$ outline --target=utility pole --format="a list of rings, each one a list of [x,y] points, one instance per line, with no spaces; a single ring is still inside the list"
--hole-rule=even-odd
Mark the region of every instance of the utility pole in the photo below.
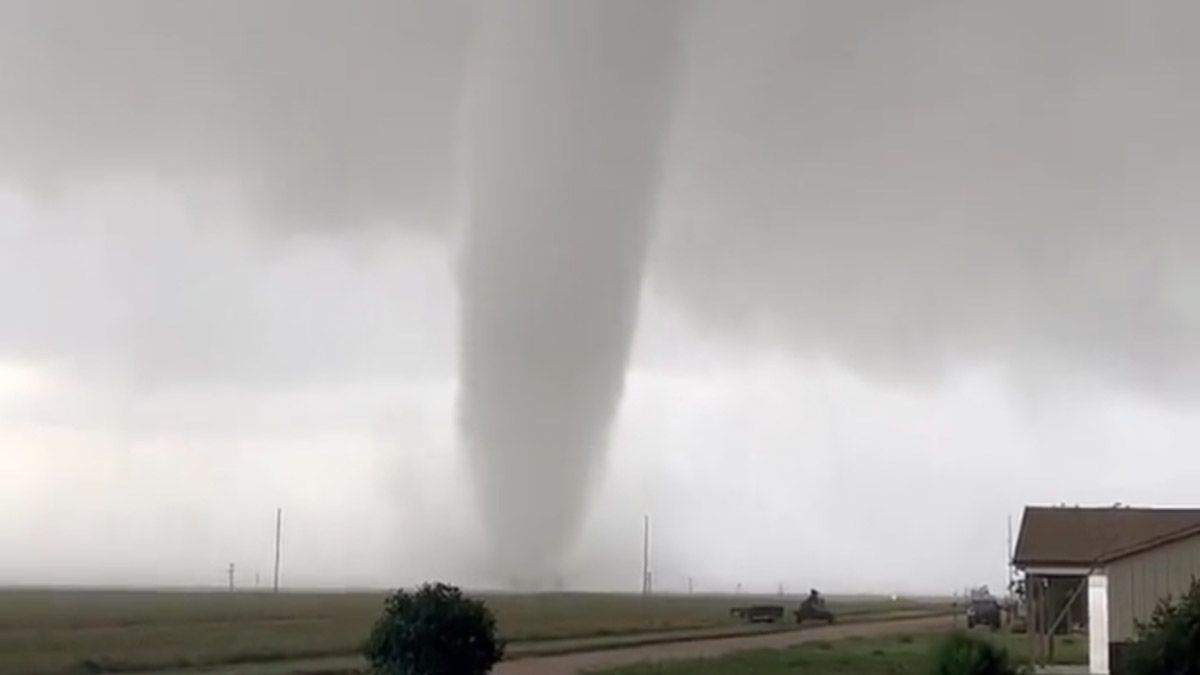
[[[273,593],[279,593],[280,569],[280,554],[281,536],[282,514],[282,509],[278,507],[277,512],[275,542],[274,576],[273,585]]]
[[[235,590],[235,564],[231,562],[228,568],[228,585],[231,592]]]
[[[648,514],[644,518],[643,564],[643,581],[642,594],[647,597],[651,592],[651,580],[649,566],[650,525],[650,520]]]
[[[1012,518],[1011,513],[1008,517],[1007,550],[1007,556],[1006,565],[1008,573],[1008,588],[1007,590],[1010,595],[1014,590],[1014,571],[1012,563],[1013,555],[1013,539]]]

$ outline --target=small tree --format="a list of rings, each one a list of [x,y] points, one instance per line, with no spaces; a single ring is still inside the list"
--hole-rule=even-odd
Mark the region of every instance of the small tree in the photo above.
[[[1125,672],[1131,675],[1200,675],[1200,584],[1194,578],[1189,589],[1176,603],[1167,598],[1157,606],[1148,623],[1137,623],[1137,640],[1129,649],[1124,661]]]
[[[365,648],[365,655],[371,665],[372,672],[381,675],[486,675],[503,656],[504,644],[497,638],[494,616],[482,602],[465,597],[459,589],[442,583],[422,585],[414,594],[400,589],[387,598],[382,616],[376,621]]]
[[[932,675],[1014,675],[1022,671],[1011,663],[1008,652],[990,641],[959,632],[951,634],[938,645],[934,653],[931,671]]]

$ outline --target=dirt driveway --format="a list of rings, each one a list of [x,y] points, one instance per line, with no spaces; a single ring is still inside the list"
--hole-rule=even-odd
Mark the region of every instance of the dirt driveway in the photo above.
[[[835,640],[858,636],[867,637],[946,630],[953,626],[953,617],[941,616],[883,622],[839,625],[760,635],[645,646],[503,662],[493,671],[495,675],[573,675],[587,670],[614,667],[649,661],[720,656],[731,652],[755,649],[780,649],[807,642],[823,640]]]

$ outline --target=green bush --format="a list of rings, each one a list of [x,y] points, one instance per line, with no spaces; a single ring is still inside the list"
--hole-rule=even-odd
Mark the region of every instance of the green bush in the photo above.
[[[374,626],[364,650],[372,671],[378,675],[486,675],[503,656],[504,645],[496,636],[494,616],[482,602],[466,598],[458,588],[439,583],[424,585],[413,594],[399,589],[387,599],[383,613]]]
[[[1188,592],[1174,603],[1169,599],[1162,601],[1155,610],[1149,622],[1137,625],[1137,639],[1129,648],[1124,661],[1124,671],[1131,675],[1200,675],[1200,585],[1194,579]]]
[[[934,651],[931,675],[1014,675],[1022,671],[1011,662],[1009,655],[1005,649],[985,639],[974,637],[961,632],[951,634],[938,644]]]

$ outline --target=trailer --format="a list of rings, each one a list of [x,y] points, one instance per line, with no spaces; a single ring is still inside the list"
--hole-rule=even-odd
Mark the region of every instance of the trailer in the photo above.
[[[741,618],[750,623],[775,623],[780,621],[784,618],[785,611],[784,607],[779,605],[752,605],[754,606],[737,607],[730,609],[730,615]]]

